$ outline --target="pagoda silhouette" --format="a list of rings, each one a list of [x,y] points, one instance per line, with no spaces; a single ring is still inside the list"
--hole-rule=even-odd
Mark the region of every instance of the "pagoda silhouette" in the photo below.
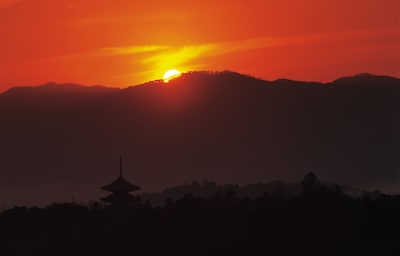
[[[138,198],[130,194],[130,192],[140,190],[140,187],[131,183],[125,179],[122,175],[122,158],[120,155],[120,165],[119,176],[116,180],[109,184],[101,187],[101,189],[112,193],[106,197],[100,199],[103,201],[109,203],[113,206],[121,207],[133,205],[137,204],[139,200]]]

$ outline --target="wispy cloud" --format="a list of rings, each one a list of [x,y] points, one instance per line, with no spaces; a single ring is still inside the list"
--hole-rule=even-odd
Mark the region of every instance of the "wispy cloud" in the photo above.
[[[353,31],[333,33],[303,35],[299,36],[291,36],[277,37],[267,36],[233,41],[219,42],[215,42],[203,44],[195,44],[182,46],[178,45],[140,45],[124,47],[118,47],[102,48],[101,53],[106,55],[127,56],[132,56],[132,65],[141,70],[132,74],[124,74],[123,76],[131,77],[140,80],[145,80],[158,79],[167,69],[177,68],[184,72],[186,71],[207,68],[207,63],[205,63],[205,58],[216,57],[229,54],[234,54],[243,51],[256,50],[277,47],[296,45],[307,45],[307,47],[312,47],[321,44],[332,44],[358,42],[357,46],[361,42],[368,43],[369,39],[379,37],[383,34],[393,34],[393,30],[387,31],[376,30],[378,31]],[[139,54],[141,56],[133,56]]]
[[[124,55],[128,56],[132,56],[133,65],[140,67],[142,71],[123,75],[126,77],[132,77],[132,79],[143,77],[143,79],[137,79],[140,80],[151,80],[160,78],[165,71],[169,69],[176,68],[184,72],[201,68],[204,68],[205,64],[201,63],[201,59],[247,50],[276,46],[282,42],[278,38],[268,37],[228,42],[224,42],[201,44],[196,44],[183,46],[171,45],[140,45],[124,47],[117,47],[101,48],[101,54],[120,56]],[[140,57],[135,57],[133,56],[141,53]]]
[[[201,56],[212,56],[230,53],[239,51],[271,47],[282,44],[284,40],[274,37],[262,37],[258,38],[237,41],[200,44],[196,44],[184,46],[162,45],[144,45],[138,46],[116,47],[109,47],[100,49],[102,53],[109,55],[129,55],[142,53],[159,52],[157,55],[152,55],[146,58],[141,62],[146,63],[151,63],[151,62],[169,59],[181,60],[178,62],[184,62],[185,59],[192,59]]]
[[[118,47],[113,47],[101,48],[100,50],[103,54],[110,55],[130,55],[135,54],[152,52],[156,51],[165,50],[169,48],[169,46],[161,45],[141,45],[143,46],[138,46]]]
[[[197,57],[206,55],[211,53],[218,49],[218,46],[213,44],[204,44],[202,45],[192,45],[180,47],[172,46],[167,47],[164,52],[162,50],[159,54],[150,56],[142,60],[142,64],[147,64],[155,62],[171,62],[172,66],[182,64],[188,61]]]
[[[143,66],[145,70],[148,70],[148,77],[159,77],[159,74],[168,69],[175,68],[181,69],[183,71],[187,71],[205,67],[206,63],[201,63],[201,60],[205,58],[212,57],[239,52],[242,51],[260,49],[280,45],[285,42],[281,38],[271,37],[262,37],[258,38],[250,39],[226,42],[222,42],[203,44],[196,44],[184,46],[162,46],[158,52],[149,54],[143,57],[143,58],[140,62]],[[129,51],[129,49],[128,49],[119,52]]]
[[[110,47],[100,49],[100,54],[109,55],[128,55],[143,54],[138,62],[142,65],[144,69],[151,73],[158,74],[166,69],[173,68],[181,68],[186,69],[194,68],[195,65],[199,66],[199,64],[194,64],[193,61],[198,58],[210,57],[242,51],[276,46],[282,43],[282,39],[271,37],[263,37],[251,39],[228,42],[223,42],[203,44],[196,44],[183,46],[169,45],[140,45],[121,47]],[[186,66],[189,62],[191,63],[190,67]]]

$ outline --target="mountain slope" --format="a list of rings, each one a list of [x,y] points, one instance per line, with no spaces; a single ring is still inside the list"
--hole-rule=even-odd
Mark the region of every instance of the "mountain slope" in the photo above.
[[[147,191],[153,191],[188,181],[207,179],[223,182],[247,183],[280,179],[298,182],[306,172],[313,171],[324,180],[347,184],[368,189],[380,189],[387,192],[400,192],[399,168],[400,142],[400,79],[376,76],[359,76],[343,78],[327,84],[282,80],[271,82],[229,72],[216,73],[194,72],[173,80],[168,83],[154,82],[121,90],[99,87],[88,88],[75,85],[48,85],[32,88],[19,88],[0,94],[0,184],[1,202],[43,202],[51,200],[68,200],[72,197],[82,200],[95,199],[102,195],[99,187],[114,179],[118,172],[118,156],[123,154],[126,177]]]

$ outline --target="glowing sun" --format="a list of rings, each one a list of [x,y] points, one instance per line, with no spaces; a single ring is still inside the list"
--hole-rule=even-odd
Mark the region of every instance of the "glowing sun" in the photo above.
[[[172,79],[179,77],[181,74],[181,72],[175,69],[171,69],[167,71],[166,71],[163,76],[163,79],[165,83],[167,83]]]

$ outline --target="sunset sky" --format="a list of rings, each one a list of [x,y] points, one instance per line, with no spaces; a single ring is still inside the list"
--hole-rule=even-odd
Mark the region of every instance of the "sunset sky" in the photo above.
[[[270,80],[284,77],[298,80],[331,81],[339,77],[362,72],[396,76],[400,77],[400,0],[343,0],[329,1],[325,0],[237,1],[222,1],[199,0],[190,1],[164,0],[143,1],[117,0],[0,0],[0,92],[13,86],[36,85],[51,81],[62,83],[73,82],[88,85],[98,84],[110,86],[124,87],[162,78],[164,71],[174,68],[183,72],[193,70],[231,70]]]

